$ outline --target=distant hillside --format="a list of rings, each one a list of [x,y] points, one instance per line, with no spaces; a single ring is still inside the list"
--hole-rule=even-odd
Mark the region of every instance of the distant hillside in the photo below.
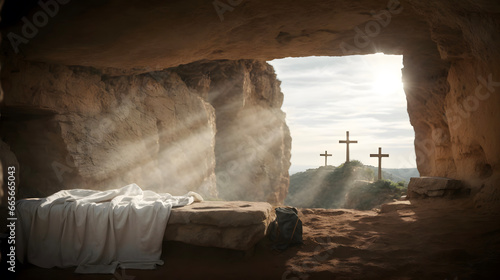
[[[383,179],[391,180],[392,181],[396,182],[405,181],[405,186],[407,186],[411,177],[418,177],[420,176],[417,168],[410,168],[396,169],[382,168],[382,175]],[[378,167],[370,166],[366,166],[370,168],[374,171],[375,175],[376,174],[378,173]]]
[[[405,181],[416,174],[407,169],[403,172],[399,172],[390,173],[383,170],[383,175],[384,179],[391,179],[377,182],[374,182],[374,175],[377,171],[371,166],[366,166],[358,161],[352,161],[347,164],[343,164],[338,167],[328,166],[296,173],[290,176],[290,184],[288,196],[285,200],[285,204],[297,207],[312,208],[351,208],[364,210],[373,208],[399,197],[406,192],[406,184],[399,181]]]

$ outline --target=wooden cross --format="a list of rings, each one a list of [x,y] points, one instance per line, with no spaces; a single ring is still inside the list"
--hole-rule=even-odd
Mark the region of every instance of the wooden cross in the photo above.
[[[359,141],[355,140],[350,141],[349,138],[349,131],[346,131],[346,140],[339,140],[339,143],[343,143],[347,144],[346,153],[346,161],[347,163],[350,162],[349,155],[349,144],[354,143],[359,143],[357,142]]]
[[[382,178],[382,166],[381,168],[382,162],[382,157],[389,157],[389,154],[382,154],[382,149],[383,148],[379,147],[379,151],[378,154],[370,154],[370,157],[378,157],[378,180],[381,180]]]
[[[326,150],[325,149],[325,153],[324,154],[320,154],[320,156],[324,156],[325,158],[325,166],[327,166],[327,158],[328,156],[332,156],[332,154],[328,154]]]

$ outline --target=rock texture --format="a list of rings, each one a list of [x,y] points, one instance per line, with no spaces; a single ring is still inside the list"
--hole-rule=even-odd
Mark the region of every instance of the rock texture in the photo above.
[[[16,61],[4,68],[3,87],[7,93],[2,112],[2,136],[16,155],[21,167],[19,192],[24,196],[44,197],[61,189],[74,188],[107,189],[116,188],[135,182],[145,189],[171,193],[179,195],[191,190],[213,197],[217,195],[214,172],[215,164],[214,148],[215,142],[215,113],[213,107],[186,86],[174,71],[154,72],[140,75],[109,77],[92,68],[72,67]]]
[[[188,0],[181,3],[153,0],[139,5],[134,1],[105,2],[92,0],[84,3],[71,2],[60,6],[57,15],[50,18],[44,27],[34,27],[36,35],[21,43],[7,38],[9,43],[14,42],[15,48],[26,55],[29,60],[48,61],[58,64],[67,64],[130,70],[158,66],[165,68],[196,61],[226,59],[234,60],[245,59],[266,60],[279,57],[318,55],[343,55],[353,53],[366,53],[382,50],[393,53],[399,53],[415,39],[424,39],[428,28],[407,2],[400,2],[396,0],[332,1],[316,1],[312,4],[297,0],[214,1]],[[14,14],[18,11],[13,9],[8,19],[14,24],[26,14]],[[371,12],[379,16],[381,24],[365,27],[366,22],[375,20]],[[7,30],[25,38],[21,25]],[[364,35],[355,42],[354,37],[359,33],[365,34],[365,28],[371,36]],[[214,3],[226,5],[217,9]],[[390,8],[389,16],[382,11]],[[30,22],[33,15],[26,15]],[[343,42],[343,51],[338,47]],[[32,4],[34,10],[40,7]],[[354,30],[357,25],[360,31]]]
[[[283,95],[280,90],[280,82],[276,80],[276,75],[272,67],[267,63],[256,61],[216,61],[218,62],[195,63],[178,67],[177,72],[193,90],[200,90],[200,86],[209,81],[209,86],[207,90],[201,90],[209,102],[215,109],[217,131],[215,145],[217,186],[220,197],[229,200],[266,201],[275,204],[283,203],[288,191],[291,142],[290,133],[285,121],[285,114],[280,110],[283,100]]]
[[[214,247],[239,250],[249,250],[266,235],[268,226],[274,218],[273,208],[269,203],[259,202],[248,202],[234,201],[230,202],[212,201],[206,201],[199,203],[195,203],[188,206],[173,209],[165,232],[165,240],[174,241],[179,241],[190,244],[209,247]]]
[[[497,93],[500,89],[500,69],[497,63],[500,59],[500,52],[497,47],[500,43],[500,36],[497,31],[500,26],[499,16],[500,4],[494,1],[463,1],[459,3],[448,1],[431,2],[411,1],[412,8],[429,24],[432,40],[436,43],[438,54],[412,57],[404,54],[405,68],[404,75],[410,118],[415,130],[415,145],[418,159],[417,163],[422,176],[439,176],[462,180],[472,187],[477,207],[482,207],[500,209],[500,192],[498,186],[500,179],[500,148],[497,144],[500,139],[500,133],[496,128],[500,119],[500,97]]]
[[[470,191],[460,180],[456,180],[447,178],[439,177],[422,177],[418,178],[411,178],[408,187],[408,199],[435,197],[457,197],[463,195],[467,195]]]
[[[3,72],[3,86],[7,94],[2,111],[2,134],[20,160],[22,183],[19,188],[22,197],[32,196],[42,197],[66,188],[87,188],[98,189],[117,188],[134,181],[143,188],[180,195],[190,190],[196,191],[207,197],[220,197],[234,200],[241,199],[281,203],[286,195],[290,154],[290,138],[281,107],[283,96],[272,67],[261,61],[232,61],[188,64],[178,68],[121,76],[109,76],[93,68],[56,65],[10,60]]]
[[[291,56],[328,55],[332,56],[381,52],[403,55],[405,68],[403,74],[410,118],[415,130],[415,146],[420,174],[424,176],[439,176],[462,180],[471,186],[477,207],[500,207],[500,131],[496,128],[500,119],[500,68],[498,64],[500,57],[500,16],[500,2],[493,0],[436,1],[394,0],[360,1],[324,0],[311,3],[295,0],[212,1],[190,0],[179,2],[153,0],[138,4],[134,1],[92,1],[55,2],[59,10],[42,22],[33,17],[37,4],[18,9],[11,8],[2,15],[5,52],[10,56],[21,54],[29,61],[47,62],[56,65],[75,65],[93,67],[111,76],[129,76],[200,61],[255,59],[260,61]],[[84,99],[79,105],[84,108],[92,99]],[[50,108],[38,107],[46,111],[42,115],[53,114]],[[57,103],[56,98],[45,98],[44,102]],[[22,95],[27,101],[38,95]],[[239,114],[244,115],[245,106],[240,106]],[[12,78],[5,74],[3,83]],[[6,96],[17,94],[6,90]],[[263,169],[263,178],[270,178]],[[224,87],[222,79],[217,87]],[[42,114],[39,109],[33,116]],[[55,136],[54,141],[64,141]],[[82,83],[92,89],[93,85]],[[85,137],[76,133],[76,137]]]

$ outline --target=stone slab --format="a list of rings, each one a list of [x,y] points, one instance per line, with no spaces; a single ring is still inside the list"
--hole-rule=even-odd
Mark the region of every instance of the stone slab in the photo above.
[[[268,203],[263,202],[223,201],[205,201],[178,208],[173,209],[166,229],[164,239],[168,241],[178,241],[194,245],[209,247],[214,247],[239,250],[249,250],[267,234],[268,225],[274,218],[274,214],[273,207]]]
[[[417,198],[436,197],[454,196],[465,193],[467,189],[462,181],[448,178],[440,177],[414,177],[410,179],[408,187],[408,198],[413,199]]]

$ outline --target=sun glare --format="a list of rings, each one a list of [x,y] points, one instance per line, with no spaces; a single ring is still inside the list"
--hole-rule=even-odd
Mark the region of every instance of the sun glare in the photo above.
[[[397,64],[391,63],[393,64],[388,63],[385,59],[387,58],[382,55],[377,54],[371,57],[374,59],[371,64],[372,72],[372,88],[375,93],[384,95],[388,94],[392,94],[396,91],[402,90],[403,86],[401,76],[401,67],[398,67]]]
[[[402,89],[403,86],[400,78],[398,79],[397,73],[392,73],[388,71],[380,71],[382,72],[376,74],[373,81],[373,89],[376,93],[383,94],[390,94],[400,89]]]

